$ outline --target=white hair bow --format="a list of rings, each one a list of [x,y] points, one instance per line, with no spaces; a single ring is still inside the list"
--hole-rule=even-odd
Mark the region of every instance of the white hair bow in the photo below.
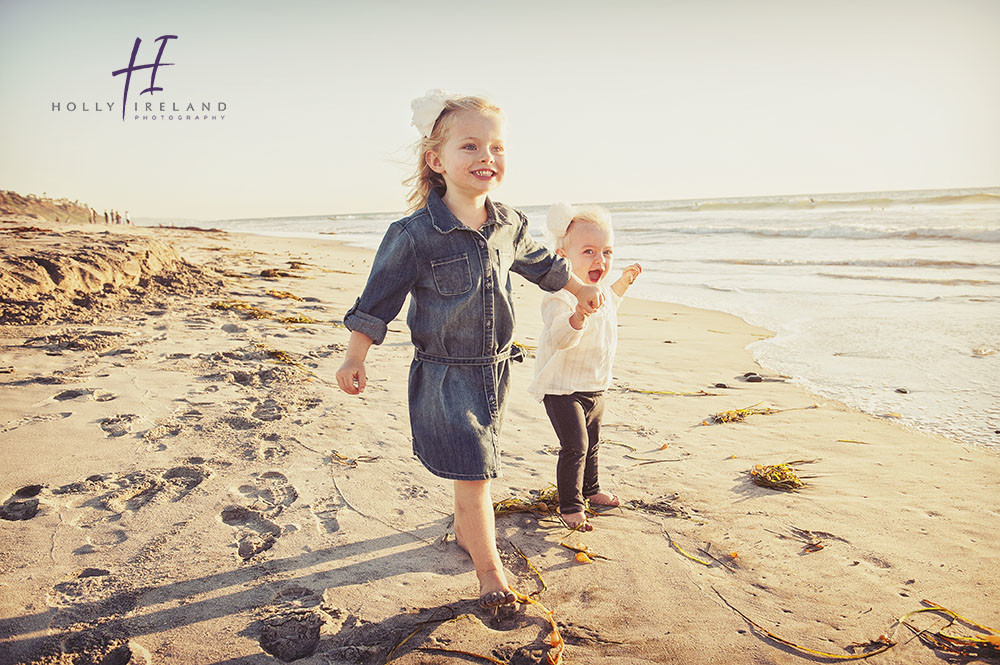
[[[571,222],[579,209],[567,202],[563,201],[551,205],[547,213],[546,220],[546,234],[551,240],[556,241],[564,237]]]
[[[442,89],[431,89],[421,97],[415,99],[411,102],[412,118],[411,124],[420,132],[422,137],[426,138],[430,136],[435,123],[443,110],[447,101],[460,98],[461,96],[449,93]]]

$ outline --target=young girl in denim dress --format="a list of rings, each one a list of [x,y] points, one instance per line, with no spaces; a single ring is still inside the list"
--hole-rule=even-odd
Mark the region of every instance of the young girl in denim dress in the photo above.
[[[455,481],[455,530],[458,543],[472,558],[480,586],[480,603],[488,608],[515,602],[497,550],[490,480],[500,476],[500,432],[508,390],[511,361],[521,360],[512,342],[514,315],[509,271],[514,271],[549,292],[567,289],[589,314],[604,303],[600,288],[583,283],[571,273],[567,263],[530,238],[525,215],[487,197],[502,182],[505,174],[505,124],[501,109],[481,98],[452,96],[436,89],[413,102],[413,123],[420,132],[417,172],[406,182],[413,185],[409,200],[412,214],[391,224],[377,252],[366,287],[343,321],[352,332],[344,362],[336,374],[339,387],[351,395],[365,390],[364,360],[371,345],[383,342],[388,323],[396,317],[408,293],[411,297],[407,320],[415,350],[409,373],[409,411],[414,453],[432,474]]]

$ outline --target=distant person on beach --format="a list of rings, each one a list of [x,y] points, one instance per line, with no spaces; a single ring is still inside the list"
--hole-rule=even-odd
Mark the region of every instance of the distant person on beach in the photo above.
[[[505,119],[500,109],[485,99],[433,90],[412,102],[413,124],[421,134],[416,173],[404,182],[412,187],[408,200],[412,214],[390,225],[377,252],[364,292],[343,320],[352,333],[344,362],[336,374],[339,387],[349,394],[359,394],[366,386],[365,359],[371,344],[380,344],[408,294],[411,298],[407,321],[416,351],[409,372],[409,410],[414,454],[432,474],[455,481],[455,532],[458,543],[472,558],[480,587],[480,606],[491,608],[517,601],[507,582],[497,547],[490,481],[500,476],[500,433],[510,381],[511,362],[521,360],[520,349],[512,344],[514,314],[509,271],[517,272],[546,291],[569,290],[587,315],[599,310],[604,298],[598,286],[584,283],[570,272],[568,263],[534,241],[529,235],[526,215],[487,196],[502,183],[505,173]]]
[[[614,283],[610,283],[614,245],[613,230],[609,213],[598,206],[576,206],[562,203],[551,206],[547,215],[547,234],[554,243],[556,253],[569,259],[573,274],[586,284],[598,286],[607,304],[595,312],[589,312],[561,293],[548,293],[543,298],[541,308],[543,327],[536,356],[534,379],[527,391],[543,403],[560,443],[556,473],[560,512],[563,520],[571,528],[587,531],[594,529],[585,516],[589,505],[618,507],[619,499],[613,494],[600,489],[598,467],[600,427],[604,409],[604,391],[610,386],[617,343],[617,311],[626,292],[642,271],[638,263],[628,266]]]

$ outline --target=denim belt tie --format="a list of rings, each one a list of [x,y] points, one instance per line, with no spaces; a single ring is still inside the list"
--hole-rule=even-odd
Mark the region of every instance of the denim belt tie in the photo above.
[[[518,345],[513,344],[510,348],[496,355],[476,357],[447,357],[434,355],[423,352],[419,350],[415,350],[415,358],[421,360],[428,362],[447,365],[461,365],[484,366],[494,365],[508,359],[517,362],[523,362],[524,358],[524,349]]]

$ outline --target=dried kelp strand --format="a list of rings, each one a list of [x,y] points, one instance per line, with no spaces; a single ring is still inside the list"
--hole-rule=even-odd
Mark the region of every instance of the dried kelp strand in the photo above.
[[[844,661],[865,659],[886,651],[897,644],[890,640],[878,640],[866,643],[870,645],[880,644],[878,649],[862,654],[835,654],[816,650],[802,646],[780,637],[769,631],[751,619],[745,614],[730,603],[714,586],[713,590],[728,607],[744,619],[748,624],[774,641],[796,650],[825,658]]]
[[[512,541],[508,541],[511,546],[515,551],[525,562],[527,566],[537,577],[542,587],[541,590],[547,589],[547,585],[544,580],[541,574],[526,555],[524,554],[522,550],[515,545]]]
[[[359,462],[373,462],[379,460],[381,457],[364,455],[351,459],[341,454],[335,450],[331,450],[331,460],[335,463],[343,465],[349,468],[356,468]]]
[[[625,455],[623,458],[639,462],[640,463],[632,466],[637,466],[660,463],[669,462],[680,462],[684,460],[678,459],[658,459],[640,458],[629,455]]]
[[[711,543],[707,543],[705,548],[699,548],[699,552],[707,556],[724,568],[728,571],[734,573],[736,572],[736,568],[729,562],[727,562],[711,554],[709,550]],[[736,553],[730,553],[730,559],[736,559],[731,555]]]
[[[638,452],[636,448],[630,445],[618,442],[607,440],[601,440],[600,443],[601,446],[607,445],[611,445],[623,447],[629,450],[630,452],[634,453]]]
[[[634,388],[626,386],[622,388],[624,392],[659,395],[682,396],[719,396],[719,393],[711,393],[704,390],[700,390],[695,392],[684,392],[664,390],[642,389]]]
[[[456,619],[455,614],[453,609],[445,607],[441,608],[449,612],[449,616],[441,618],[433,618],[422,621],[417,624],[412,631],[393,646],[386,656],[384,663],[388,663],[392,658],[394,653],[404,644],[422,629],[428,625],[444,623]]]
[[[571,545],[564,542],[560,542],[560,545],[570,550],[578,553],[582,553],[593,559],[601,559],[610,561],[611,559],[605,556],[594,553],[589,547],[581,543],[575,545]]]
[[[684,556],[689,559],[710,568],[711,563],[709,562],[694,556],[687,552],[674,542],[672,538],[668,532],[663,531],[663,533],[667,539],[670,546],[671,546]]]
[[[1000,658],[1000,632],[956,613],[928,600],[921,600],[927,607],[909,612],[897,620],[896,629],[900,625],[904,625],[915,633],[923,641],[933,647],[951,654],[978,658],[985,657]],[[905,621],[912,615],[926,612],[943,614],[950,618],[949,623],[940,631],[919,630]],[[970,636],[958,636],[942,632],[957,621],[986,634],[982,637]]]
[[[561,665],[563,652],[565,648],[565,643],[561,635],[557,624],[554,619],[554,613],[548,609],[538,601],[511,588],[518,602],[530,604],[537,606],[545,615],[552,629],[549,642],[553,649],[547,653],[547,660],[550,665]]]

